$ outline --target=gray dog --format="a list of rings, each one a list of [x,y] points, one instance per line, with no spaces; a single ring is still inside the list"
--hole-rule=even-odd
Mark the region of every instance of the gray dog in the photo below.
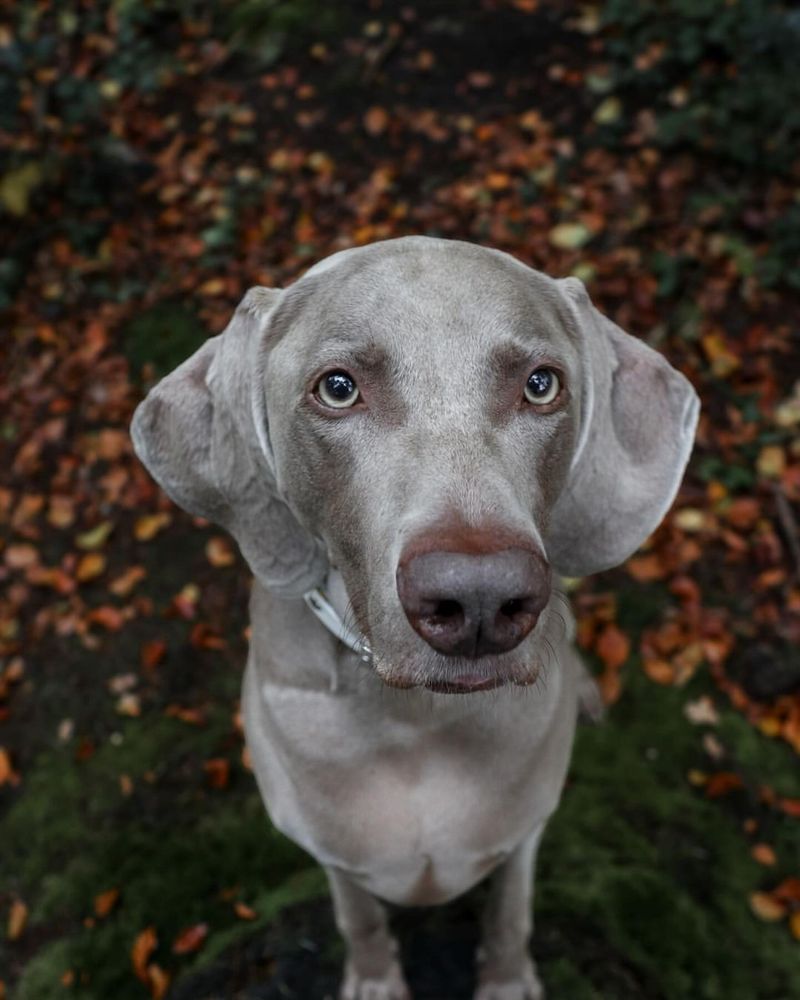
[[[252,643],[242,692],[246,734],[261,794],[274,824],[324,865],[348,955],[341,995],[344,1000],[399,1000],[409,996],[381,902],[422,905],[445,903],[491,875],[478,960],[477,1000],[539,1000],[544,994],[529,954],[534,857],[544,826],[558,803],[568,765],[579,703],[591,685],[571,644],[572,618],[551,574],[586,575],[621,563],[646,539],[674,499],[692,444],[699,405],[691,385],[660,356],[597,313],[578,279],[550,279],[500,252],[460,242],[412,236],[336,253],[285,290],[251,289],[228,326],[155,387],[135,413],[132,434],[139,458],[178,506],[228,528],[255,575],[251,603]]]

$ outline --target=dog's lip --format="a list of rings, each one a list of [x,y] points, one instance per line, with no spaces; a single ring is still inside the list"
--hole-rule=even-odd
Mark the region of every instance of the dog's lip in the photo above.
[[[509,679],[502,676],[487,677],[480,674],[461,674],[456,677],[446,680],[431,680],[424,683],[425,688],[435,693],[448,694],[463,694],[476,693],[495,689],[507,684]]]

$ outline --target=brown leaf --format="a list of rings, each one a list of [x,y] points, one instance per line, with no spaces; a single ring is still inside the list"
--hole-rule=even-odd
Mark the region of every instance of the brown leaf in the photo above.
[[[148,926],[137,935],[131,950],[131,959],[135,975],[147,986],[150,979],[147,968],[148,962],[158,943],[157,935],[154,926]]]
[[[386,129],[389,123],[389,116],[387,111],[383,107],[373,106],[368,109],[364,115],[363,120],[363,125],[368,134],[375,136],[382,134]]]
[[[221,536],[214,536],[208,540],[205,549],[206,555],[212,566],[219,567],[223,567],[231,565],[235,562],[235,555],[230,544],[227,539]]]
[[[645,582],[663,579],[666,574],[666,572],[660,557],[655,553],[635,557],[628,560],[625,567],[630,575],[635,579],[641,582]]]
[[[147,972],[149,981],[148,984],[153,1000],[163,1000],[167,993],[170,983],[170,976],[168,972],[163,969],[157,964],[153,963],[147,967]]]
[[[751,909],[756,916],[761,920],[767,922],[773,922],[781,920],[786,916],[786,906],[774,898],[770,893],[762,892],[752,892],[749,897],[749,901]]]
[[[9,752],[5,748],[0,745],[0,787],[7,784],[13,786],[17,786],[20,781],[20,776],[13,766]]]
[[[140,565],[130,567],[112,581],[109,585],[110,592],[119,597],[126,597],[134,588],[134,587],[146,577],[146,570]]]
[[[76,569],[75,574],[76,579],[82,583],[91,581],[101,575],[105,571],[106,565],[106,558],[102,553],[94,551],[88,553],[81,558]]]
[[[28,915],[28,907],[21,899],[17,898],[12,902],[8,917],[7,928],[7,938],[11,941],[17,941],[21,936],[27,923]]]
[[[252,920],[256,919],[258,915],[256,911],[245,903],[237,900],[234,904],[234,910],[237,916],[238,917],[243,920]]]
[[[166,512],[161,512],[156,514],[146,515],[138,518],[134,527],[134,535],[137,541],[148,541],[153,538],[171,522],[171,515]]]
[[[223,789],[228,785],[230,773],[230,762],[225,758],[213,758],[204,762],[203,768],[206,773],[207,779],[210,786],[215,789]]]
[[[142,666],[145,670],[152,671],[164,660],[167,650],[167,645],[165,641],[161,639],[155,639],[144,643],[141,648],[140,653],[140,661]]]
[[[17,543],[8,546],[4,553],[4,562],[11,569],[26,569],[35,565],[39,562],[39,552],[34,546],[28,543]]]
[[[743,782],[741,776],[733,772],[717,772],[711,776],[706,784],[706,793],[709,798],[716,798],[743,787]]]
[[[196,951],[203,945],[209,932],[209,927],[207,923],[199,923],[184,929],[178,934],[173,943],[172,948],[173,953],[180,955],[188,954]]]
[[[110,914],[119,899],[120,891],[116,887],[94,896],[94,911],[98,918],[104,918]]]
[[[795,910],[791,915],[789,919],[789,925],[792,935],[800,942],[800,910]]]
[[[617,670],[624,664],[630,653],[630,642],[628,638],[615,623],[610,623],[603,629],[595,643],[595,651],[608,670]]]
[[[765,843],[756,843],[751,850],[751,856],[760,864],[767,866],[774,866],[777,862],[777,858],[774,849],[769,845]]]

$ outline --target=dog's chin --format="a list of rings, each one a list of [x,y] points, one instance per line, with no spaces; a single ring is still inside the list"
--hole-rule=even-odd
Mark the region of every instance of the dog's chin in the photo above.
[[[387,686],[400,689],[422,688],[438,694],[472,694],[490,691],[509,685],[527,687],[535,683],[539,675],[539,665],[502,656],[485,656],[477,659],[435,657],[434,661],[423,661],[417,664],[406,661],[400,662],[375,656],[374,669]]]

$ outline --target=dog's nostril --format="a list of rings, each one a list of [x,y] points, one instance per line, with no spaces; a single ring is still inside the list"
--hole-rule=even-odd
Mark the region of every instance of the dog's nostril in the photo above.
[[[510,599],[502,604],[499,609],[499,616],[513,620],[524,614],[529,613],[533,610],[531,598],[522,596]]]
[[[464,613],[462,605],[457,601],[450,599],[442,599],[437,602],[433,610],[431,617],[438,621],[445,623],[454,622],[462,618]]]

